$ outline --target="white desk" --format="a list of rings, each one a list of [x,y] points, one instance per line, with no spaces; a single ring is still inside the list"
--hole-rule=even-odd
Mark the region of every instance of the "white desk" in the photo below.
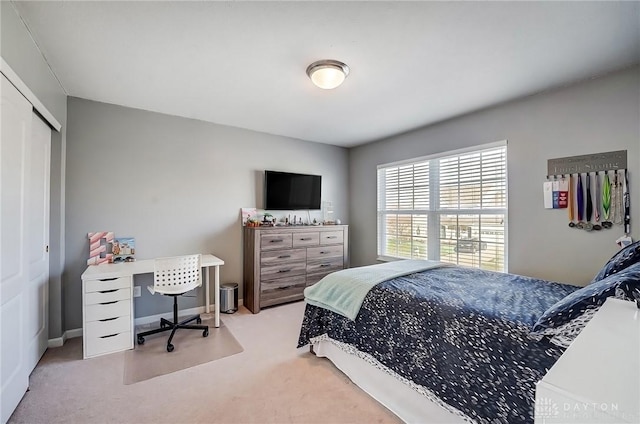
[[[133,276],[139,274],[154,273],[154,259],[113,264],[90,265],[81,276],[83,283],[83,299],[87,291],[85,283],[100,280],[105,281],[123,279],[113,287],[126,289],[130,293],[128,297],[122,295],[116,298],[117,293],[104,295],[111,303],[126,301],[130,303],[129,308],[130,313],[123,316],[129,316],[130,321],[129,326],[131,334],[125,337],[130,337],[131,343],[127,341],[126,348],[132,348],[133,340],[133,324],[134,320],[133,309]],[[224,265],[224,261],[211,254],[202,254],[201,264],[203,268],[214,267],[214,297],[215,301],[214,322],[215,327],[220,327],[220,309],[219,266]],[[210,288],[209,273],[207,269],[204,280],[206,293],[206,313],[210,313]],[[100,354],[110,353],[118,349],[111,350],[108,347],[104,349],[99,348]],[[85,315],[83,311],[83,330],[86,331]],[[110,346],[125,346],[121,343],[111,343]],[[85,351],[85,357],[96,356],[98,355],[88,355]],[[83,310],[85,309],[85,302],[83,301]],[[117,290],[108,290],[112,293]],[[104,330],[108,333],[113,330],[108,331]]]

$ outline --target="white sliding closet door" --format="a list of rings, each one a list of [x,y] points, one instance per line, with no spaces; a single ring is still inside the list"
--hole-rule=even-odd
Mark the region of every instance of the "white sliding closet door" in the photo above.
[[[0,93],[1,100],[0,139],[1,202],[0,215],[0,384],[0,418],[2,423],[7,421],[27,390],[29,374],[46,348],[47,331],[48,275],[49,191],[50,147],[50,130],[32,111],[32,106],[2,74]]]
[[[25,195],[27,171],[26,161],[31,128],[32,112],[31,104],[2,76],[1,87],[0,153],[1,171],[1,251],[0,310],[1,400],[1,418],[3,423],[7,421],[28,387],[28,374],[26,348],[26,321],[27,299],[26,283],[28,278],[25,243],[23,233],[25,226]]]
[[[32,120],[31,139],[29,145],[29,169],[27,179],[29,183],[26,194],[26,244],[28,265],[27,310],[27,364],[29,371],[33,370],[44,353],[48,345],[49,259],[48,247],[49,243],[50,181],[51,131],[48,125],[44,123],[40,117],[32,112]]]

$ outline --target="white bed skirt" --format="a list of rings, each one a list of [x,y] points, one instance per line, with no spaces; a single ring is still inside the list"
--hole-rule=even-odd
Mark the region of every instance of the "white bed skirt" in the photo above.
[[[330,339],[325,335],[311,340],[314,353],[319,357],[326,357],[358,386],[405,422],[410,423],[462,423],[472,421],[458,413],[451,412],[426,397],[415,389],[392,374],[390,370],[384,370],[359,357],[339,347],[340,343]]]

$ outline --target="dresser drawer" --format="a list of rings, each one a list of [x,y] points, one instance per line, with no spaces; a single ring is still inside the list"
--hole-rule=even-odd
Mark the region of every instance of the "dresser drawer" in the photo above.
[[[131,288],[127,288],[117,289],[113,289],[105,291],[90,292],[85,294],[85,305],[90,305],[94,304],[111,302],[116,301],[130,299],[131,297]]]
[[[268,234],[262,234],[260,240],[261,251],[262,250],[283,249],[292,247],[292,233],[270,233]]]
[[[90,321],[94,321],[125,316],[131,316],[131,311],[132,303],[130,299],[101,304],[85,305],[85,324]]]
[[[117,289],[131,287],[131,277],[121,277],[117,278],[102,280],[90,280],[84,281],[84,289],[85,293]]]
[[[304,249],[296,249],[282,250],[261,252],[261,265],[266,266],[272,265],[287,264],[293,262],[306,261],[307,254],[307,250],[303,248]]]
[[[311,274],[307,274],[306,279],[306,287],[311,286],[317,283],[318,282],[327,275],[335,271],[330,271],[328,272],[323,272]]]
[[[267,280],[279,278],[284,278],[301,274],[305,274],[306,270],[306,262],[295,262],[272,266],[265,266],[261,268],[261,280]]]
[[[128,315],[115,318],[103,320],[91,321],[86,323],[85,333],[85,337],[98,337],[130,331],[131,331],[131,317]]]
[[[87,358],[108,353],[120,351],[133,348],[133,337],[131,331],[124,331],[126,332],[116,333],[108,335],[91,337],[87,337],[84,343],[85,350],[84,351],[84,357]]]
[[[343,257],[331,257],[327,258],[307,261],[306,272],[310,274],[317,273],[326,273],[335,271],[343,269]]]
[[[320,237],[320,245],[335,244],[342,244],[344,236],[343,235],[343,231],[328,231],[324,232],[321,232]]]
[[[293,233],[293,247],[315,246],[319,245],[320,236],[318,232],[312,232],[308,233]]]
[[[265,292],[283,290],[292,286],[303,284],[305,284],[305,275],[298,275],[300,276],[295,276],[266,281],[261,282],[261,292]]]
[[[343,257],[344,253],[344,249],[343,245],[331,245],[329,246],[312,247],[307,249],[307,259],[310,260],[321,259],[329,257]]]
[[[285,302],[303,299],[304,297],[303,291],[306,286],[304,274],[297,277],[285,278],[269,281],[263,281],[261,285],[260,306],[263,307],[269,306]]]

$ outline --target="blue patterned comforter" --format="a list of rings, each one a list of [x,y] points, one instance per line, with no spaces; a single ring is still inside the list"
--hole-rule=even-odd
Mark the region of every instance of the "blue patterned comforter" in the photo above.
[[[369,292],[355,321],[316,306],[307,305],[297,347],[307,345],[312,338],[324,335],[369,354],[384,367],[422,387],[432,396],[467,418],[478,422],[495,423],[532,423],[534,414],[535,385],[564,351],[544,339],[538,341],[529,335],[531,328],[539,317],[553,304],[578,288],[572,286],[520,276],[460,267],[448,267],[428,270],[380,283]]]

